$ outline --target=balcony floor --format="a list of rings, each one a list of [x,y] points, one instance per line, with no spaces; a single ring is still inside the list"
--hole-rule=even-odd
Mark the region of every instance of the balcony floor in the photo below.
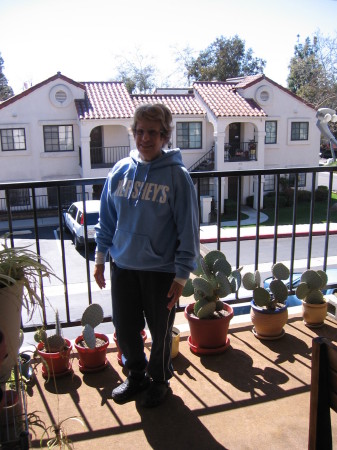
[[[224,354],[198,357],[190,352],[187,340],[188,332],[182,334],[179,354],[174,360],[175,375],[171,382],[172,392],[164,404],[155,409],[145,410],[139,404],[139,399],[124,405],[116,405],[110,397],[111,391],[125,376],[125,370],[117,364],[115,345],[111,345],[108,354],[109,365],[103,372],[83,375],[78,369],[78,361],[75,353],[73,361],[74,375],[57,379],[57,389],[59,396],[59,421],[71,416],[82,416],[84,427],[76,421],[68,421],[64,424],[68,435],[73,441],[75,450],[136,449],[179,449],[195,448],[199,450],[226,449],[236,450],[245,449],[307,449],[311,368],[311,343],[313,336],[322,335],[336,342],[337,335],[337,322],[327,317],[324,327],[309,330],[303,323],[299,314],[289,318],[284,338],[276,341],[260,341],[253,336],[251,324],[231,324],[229,332],[231,346]],[[47,425],[58,418],[56,391],[52,381],[45,383],[38,365],[36,384],[28,392],[28,412],[37,411]],[[337,415],[332,412],[332,424],[334,428],[333,441],[337,444]],[[33,437],[32,448],[39,448],[41,431],[36,428],[37,436]],[[146,343],[147,352],[150,344]]]

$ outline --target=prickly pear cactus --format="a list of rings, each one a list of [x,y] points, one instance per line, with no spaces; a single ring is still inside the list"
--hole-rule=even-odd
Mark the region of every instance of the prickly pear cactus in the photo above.
[[[324,297],[321,291],[326,285],[328,281],[327,273],[321,270],[316,270],[308,269],[303,273],[301,277],[301,281],[296,290],[296,296],[300,299],[307,303],[314,304],[321,304],[325,302]]]
[[[96,347],[96,340],[94,328],[100,324],[103,320],[104,315],[102,307],[99,304],[93,303],[86,308],[82,316],[82,320],[81,322],[83,327],[82,332],[83,337],[88,347],[92,349]]]
[[[269,290],[261,287],[261,276],[259,271],[257,269],[254,273],[250,272],[245,273],[242,278],[242,284],[245,289],[253,291],[253,298],[256,305],[262,307],[269,309],[275,309],[278,304],[283,304],[286,300],[288,296],[288,291],[287,287],[282,280],[287,280],[290,274],[288,268],[282,263],[277,263],[272,266],[271,271],[273,275],[273,279],[270,283]]]
[[[59,335],[55,334],[50,336],[49,336],[44,343],[46,349],[48,353],[56,353],[61,351],[64,350],[65,346],[65,341],[63,337]]]
[[[96,347],[96,339],[94,329],[91,325],[87,324],[83,327],[82,333],[84,340],[88,346],[88,347],[92,349]]]
[[[61,322],[60,324],[59,314],[56,309],[55,316],[55,334],[48,336],[46,331],[42,328],[36,331],[34,335],[34,340],[37,342],[42,342],[44,346],[45,351],[49,353],[56,353],[62,351],[66,346],[66,342],[62,335]]]
[[[210,318],[219,311],[223,310],[223,302],[219,299],[225,297],[232,293],[237,292],[241,285],[241,268],[233,271],[231,266],[223,253],[217,250],[213,250],[205,255],[205,257],[200,256],[197,269],[193,273],[194,277],[188,280],[181,295],[187,297],[194,295],[196,302],[194,308],[195,315],[201,319],[206,318]]]

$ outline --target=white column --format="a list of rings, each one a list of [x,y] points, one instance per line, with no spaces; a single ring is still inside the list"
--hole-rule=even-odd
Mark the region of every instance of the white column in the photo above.
[[[258,176],[254,176],[253,182],[254,186],[254,199],[253,206],[257,211],[258,205]],[[264,176],[261,176],[261,186],[260,205],[260,209],[264,208],[263,207],[264,180]]]

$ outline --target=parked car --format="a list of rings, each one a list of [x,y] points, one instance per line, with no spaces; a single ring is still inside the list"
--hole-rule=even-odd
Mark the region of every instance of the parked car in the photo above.
[[[63,214],[64,224],[64,230],[69,232],[72,234],[74,245],[77,250],[85,244],[85,240],[83,201],[73,203]],[[89,200],[85,202],[86,208],[86,217],[87,229],[88,243],[92,243],[95,242],[95,231],[94,227],[98,222],[99,216],[100,200]]]

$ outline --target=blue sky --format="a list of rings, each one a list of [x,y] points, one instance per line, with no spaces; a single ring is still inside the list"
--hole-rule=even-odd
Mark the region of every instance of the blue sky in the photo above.
[[[334,37],[337,33],[337,0],[284,0],[280,3],[269,0],[172,0],[164,2],[157,0],[60,0],[0,0],[0,51],[5,63],[4,73],[16,94],[21,92],[25,81],[35,84],[61,71],[65,75],[77,81],[106,81],[115,78],[121,55],[133,60],[137,54],[149,57],[149,62],[158,68],[160,75],[158,86],[170,75],[174,81],[173,73],[177,70],[175,59],[177,52],[188,46],[195,50],[195,56],[222,35],[229,39],[236,34],[246,42],[246,49],[252,48],[255,57],[266,59],[265,75],[286,87],[288,67],[299,34],[302,41],[308,36],[312,37],[318,28],[324,36]]]

